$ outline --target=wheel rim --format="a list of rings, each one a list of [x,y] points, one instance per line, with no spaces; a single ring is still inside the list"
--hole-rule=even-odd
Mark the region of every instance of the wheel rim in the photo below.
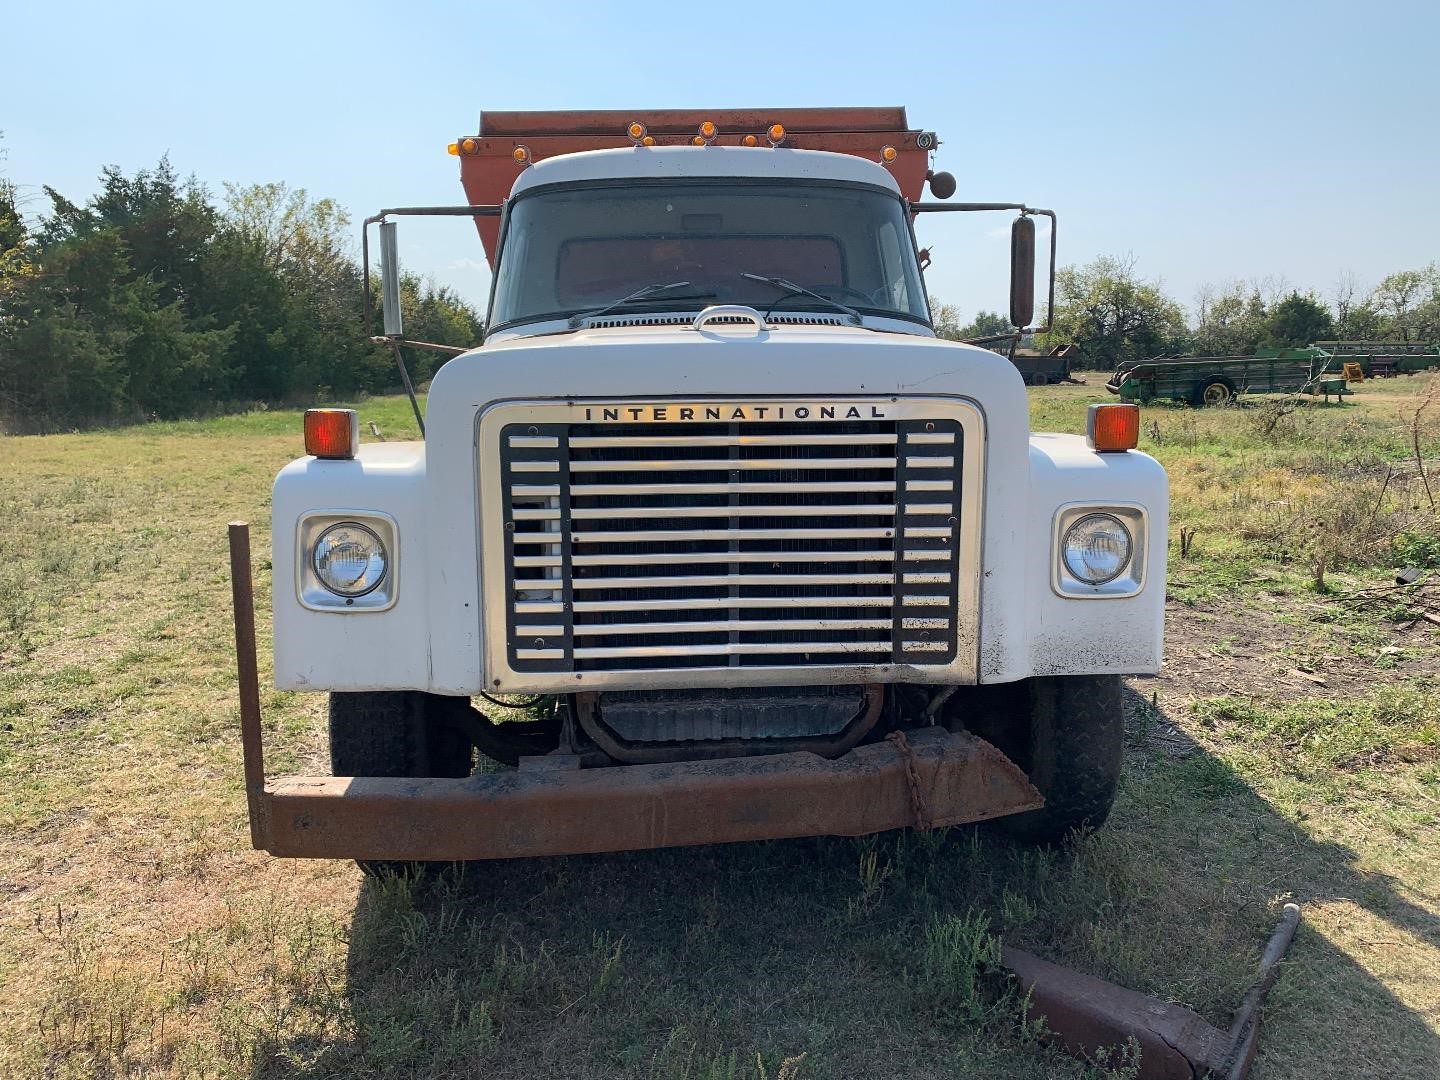
[[[1224,404],[1230,400],[1232,396],[1229,386],[1219,383],[1214,383],[1204,387],[1203,396],[1204,403],[1211,406]]]

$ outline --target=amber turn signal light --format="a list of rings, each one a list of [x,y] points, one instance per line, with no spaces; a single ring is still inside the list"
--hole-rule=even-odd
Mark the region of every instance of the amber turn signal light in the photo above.
[[[306,453],[318,458],[338,460],[355,458],[359,438],[358,415],[353,409],[308,409],[304,415],[304,440]]]
[[[1098,452],[1119,452],[1135,448],[1138,444],[1140,424],[1140,410],[1137,404],[1093,404],[1088,409],[1086,439],[1089,447]]]

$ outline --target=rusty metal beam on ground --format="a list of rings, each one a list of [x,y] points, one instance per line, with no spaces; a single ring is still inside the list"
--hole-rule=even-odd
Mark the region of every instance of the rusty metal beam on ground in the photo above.
[[[1195,1080],[1206,1073],[1197,1069],[1190,1054],[1220,1057],[1228,1047],[1226,1036],[1189,1008],[1164,1002],[1044,960],[1023,951],[1007,947],[1002,950],[1002,963],[1017,977],[1023,989],[1030,994],[1029,1018],[1045,1017],[1047,1029],[1071,1055],[1094,1061],[1099,1051],[1125,1045],[1132,1036],[1140,1046],[1141,1060],[1139,1076],[1145,1080]]]
[[[382,860],[469,860],[602,852],[819,835],[862,835],[913,825],[914,813],[906,752],[887,741],[857,748],[836,761],[801,752],[754,758],[569,770],[525,770],[450,779],[294,777],[274,781],[266,786],[263,848],[277,855]],[[1042,806],[1043,800],[1020,770],[992,746],[972,736],[933,728],[909,735],[910,752],[931,822],[938,826],[982,820]]]
[[[1297,904],[1286,904],[1282,918],[1263,953],[1258,980],[1244,998],[1228,1033],[1219,1030],[1189,1008],[1149,997],[1008,947],[1002,949],[1002,964],[1012,972],[1028,996],[1027,1009],[1030,1018],[1043,1018],[1051,1035],[1069,1054],[1094,1062],[1101,1051],[1124,1046],[1133,1038],[1142,1051],[1136,1080],[1246,1080],[1258,1042],[1259,1011],[1278,974],[1278,965],[1293,940],[1301,914]]]

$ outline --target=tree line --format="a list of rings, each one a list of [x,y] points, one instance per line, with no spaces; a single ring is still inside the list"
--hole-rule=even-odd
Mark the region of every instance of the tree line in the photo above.
[[[17,431],[192,416],[262,403],[299,403],[400,389],[391,352],[365,339],[362,318],[362,268],[355,257],[350,219],[336,203],[278,183],[224,187],[223,199],[164,160],[129,177],[113,166],[102,171],[100,191],[81,206],[46,186],[47,209],[29,223],[21,213],[14,186],[0,177],[0,428]],[[1191,311],[1137,272],[1134,258],[1103,257],[1058,271],[1054,328],[1036,346],[1076,342],[1092,367],[1161,355],[1245,355],[1265,346],[1287,347],[1334,339],[1440,341],[1440,266],[1397,272],[1365,292],[1347,275],[1327,298],[1262,282],[1239,282],[1202,288]],[[406,274],[402,281],[402,307],[409,336],[444,345],[469,346],[479,342],[484,328],[478,311],[450,290]],[[933,303],[937,332],[959,340],[1009,332],[1005,316],[983,311],[964,324],[955,306]],[[427,381],[444,357],[427,351],[409,358],[415,382]]]
[[[45,186],[48,208],[31,223],[21,214],[14,185],[0,179],[0,423],[9,431],[33,431],[157,418],[185,417],[262,403],[305,402],[399,389],[399,377],[390,351],[365,339],[362,317],[362,269],[353,251],[352,223],[336,202],[279,184],[225,185],[221,200],[193,178],[181,179],[167,159],[128,177],[116,167],[102,170],[100,191],[82,206]],[[410,337],[468,348],[483,332],[479,312],[451,291],[408,275],[402,281],[402,307]],[[444,357],[428,352],[409,358],[415,381],[427,380]]]
[[[1134,258],[1099,257],[1087,265],[1060,268],[1056,281],[1056,314],[1053,331],[1036,339],[1037,347],[1076,342],[1090,366],[1108,370],[1122,362],[1164,355],[1251,355],[1258,349],[1302,347],[1320,341],[1351,340],[1440,343],[1440,264],[1390,274],[1371,290],[1362,290],[1352,275],[1346,273],[1327,297],[1267,282],[1241,281],[1201,287],[1190,312],[1159,285],[1138,275]],[[984,310],[966,324],[954,306],[936,303],[936,332],[959,341],[1010,331],[1007,317]]]

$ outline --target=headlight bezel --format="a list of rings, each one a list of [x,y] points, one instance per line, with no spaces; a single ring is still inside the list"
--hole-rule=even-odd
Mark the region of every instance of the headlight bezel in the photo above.
[[[307,513],[298,521],[296,552],[296,590],[300,602],[306,609],[330,612],[371,612],[388,610],[397,600],[400,559],[398,527],[393,517],[381,512],[337,509]],[[359,527],[374,535],[385,553],[386,568],[379,581],[372,587],[361,593],[349,595],[334,591],[320,579],[315,563],[316,550],[322,536],[330,530],[346,524]]]
[[[1137,595],[1144,588],[1147,537],[1148,533],[1148,515],[1144,507],[1137,504],[1084,502],[1067,504],[1057,509],[1052,532],[1051,575],[1053,592],[1065,598],[1119,599]],[[1065,541],[1071,529],[1084,519],[1094,515],[1103,515],[1114,519],[1129,536],[1131,547],[1129,559],[1114,577],[1099,583],[1089,582],[1071,572],[1065,557]]]

